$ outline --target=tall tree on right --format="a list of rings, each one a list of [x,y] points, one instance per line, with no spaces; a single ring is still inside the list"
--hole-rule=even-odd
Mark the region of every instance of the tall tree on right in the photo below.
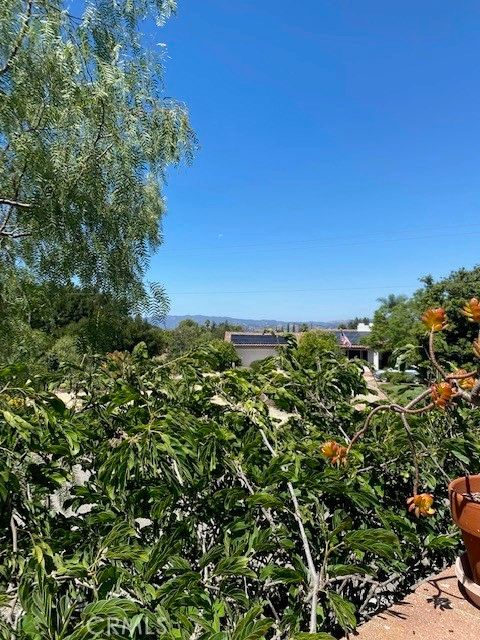
[[[441,358],[455,362],[460,365],[467,365],[475,361],[472,349],[472,341],[476,336],[477,330],[460,312],[464,304],[472,298],[480,296],[480,265],[469,270],[462,268],[437,281],[430,275],[420,278],[423,286],[413,293],[411,297],[391,295],[380,300],[381,304],[374,315],[372,332],[368,339],[371,346],[392,354],[390,362],[394,365],[398,351],[409,352],[408,362],[423,366],[427,361],[427,344],[424,331],[420,319],[424,309],[439,307],[444,308],[451,322],[437,339],[437,352]]]

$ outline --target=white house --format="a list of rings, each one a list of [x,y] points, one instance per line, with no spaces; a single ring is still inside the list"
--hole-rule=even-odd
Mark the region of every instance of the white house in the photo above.
[[[248,332],[226,332],[225,336],[225,340],[232,343],[241,361],[242,366],[249,366],[254,362],[275,355],[279,346],[286,344],[286,340],[284,335],[277,335],[266,333],[265,334]]]
[[[358,358],[367,361],[374,370],[380,369],[380,353],[370,348],[365,342],[371,330],[370,326],[360,322],[355,330],[345,329],[346,330],[338,329],[328,330],[335,334],[340,347],[345,350],[346,355],[350,359]]]
[[[277,335],[268,333],[238,332],[226,332],[225,340],[232,343],[241,360],[242,366],[249,366],[254,362],[274,355],[280,346],[286,344],[286,339],[284,334]],[[321,329],[334,334],[340,347],[345,351],[346,356],[350,359],[358,358],[367,361],[374,370],[378,370],[380,366],[380,354],[366,345],[364,340],[371,330],[369,325],[360,323],[356,330],[328,329]],[[299,336],[302,334],[294,334]]]

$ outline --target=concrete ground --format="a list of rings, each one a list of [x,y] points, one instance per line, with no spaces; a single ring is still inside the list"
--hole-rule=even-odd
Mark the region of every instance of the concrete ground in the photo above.
[[[393,606],[358,628],[357,632],[348,636],[348,640],[480,640],[480,610],[466,600],[460,591],[453,566],[420,584],[415,591]]]
[[[383,391],[369,368],[365,366],[363,374],[367,388],[367,392],[368,393],[356,396],[353,400],[354,406],[359,411],[364,409],[368,406],[372,406],[372,403],[377,403],[383,401],[388,401],[388,398]]]

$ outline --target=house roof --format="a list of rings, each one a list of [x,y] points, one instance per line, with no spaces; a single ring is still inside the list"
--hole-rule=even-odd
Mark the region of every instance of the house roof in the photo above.
[[[233,332],[226,334],[226,339],[236,346],[253,346],[257,347],[268,346],[275,346],[285,344],[287,342],[285,337],[280,335],[252,333],[237,333]]]
[[[335,334],[338,343],[341,344],[341,339],[342,331],[345,336],[351,343],[355,347],[365,346],[363,342],[364,338],[368,336],[370,332],[353,330],[346,330],[334,329],[332,330],[328,330]]]
[[[265,334],[249,332],[228,332],[224,335],[226,340],[239,347],[273,347],[278,345],[282,345],[287,343],[285,335],[278,335],[266,333]],[[369,334],[369,332],[353,330],[325,329],[325,331],[330,332],[334,334],[339,345],[342,346],[341,341],[342,332],[348,338],[353,348],[367,348],[362,340]]]

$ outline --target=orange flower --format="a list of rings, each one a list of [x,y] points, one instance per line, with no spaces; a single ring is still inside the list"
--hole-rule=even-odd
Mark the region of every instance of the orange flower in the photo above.
[[[335,457],[337,448],[340,445],[334,441],[327,441],[322,445],[321,450],[322,454],[327,458],[332,459]]]
[[[454,371],[453,375],[457,378],[458,385],[463,389],[468,390],[472,389],[475,385],[477,380],[474,376],[465,377],[467,373],[469,373],[464,369],[459,369]],[[458,379],[457,377],[459,376],[465,376]]]
[[[413,496],[407,499],[407,503],[409,506],[408,510],[415,513],[416,517],[425,516],[430,516],[435,513],[435,509],[432,509],[432,505],[434,501],[434,498],[432,494],[422,493]]]
[[[477,298],[473,298],[465,304],[461,312],[470,322],[480,322],[480,303]]]
[[[443,330],[446,326],[447,322],[444,308],[430,308],[423,314],[421,319],[428,329],[435,332]]]
[[[332,463],[337,464],[345,464],[346,462],[347,447],[341,445],[337,445],[337,450],[336,454],[337,455],[332,458]]]
[[[346,463],[346,458],[347,448],[339,444],[335,441],[327,441],[322,445],[321,450],[322,454],[327,458],[334,464]]]
[[[438,407],[444,409],[451,400],[455,395],[455,390],[449,382],[444,381],[439,383],[433,384],[431,388],[431,394],[433,403]]]

